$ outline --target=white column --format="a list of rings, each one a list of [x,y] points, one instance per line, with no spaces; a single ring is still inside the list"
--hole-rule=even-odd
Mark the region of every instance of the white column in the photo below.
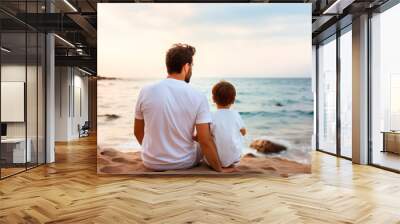
[[[55,147],[54,143],[55,125],[55,48],[54,35],[50,33],[46,35],[46,61],[47,65],[46,70],[46,126],[46,163],[51,163],[55,161]]]
[[[354,163],[361,164],[368,164],[368,15],[365,14],[353,19],[352,30],[352,71],[353,75],[352,80],[352,93],[353,97],[352,102],[352,159]]]

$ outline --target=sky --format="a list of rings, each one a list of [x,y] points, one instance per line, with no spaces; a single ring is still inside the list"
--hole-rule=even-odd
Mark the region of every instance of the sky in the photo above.
[[[242,3],[220,4],[212,3],[190,4],[118,3],[99,3],[98,8],[98,72],[99,76],[130,78],[161,78],[166,76],[165,57],[166,51],[175,43],[185,43],[193,46],[197,49],[194,58],[193,77],[311,77],[311,67],[312,47],[311,40],[311,4],[290,4]]]

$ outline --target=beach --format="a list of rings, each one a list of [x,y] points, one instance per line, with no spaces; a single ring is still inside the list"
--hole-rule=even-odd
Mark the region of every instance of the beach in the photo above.
[[[235,165],[236,169],[236,172],[230,173],[219,173],[213,170],[203,162],[199,164],[199,165],[189,169],[181,170],[155,171],[147,168],[143,165],[139,151],[133,152],[122,152],[117,149],[106,148],[98,151],[97,162],[97,170],[99,174],[146,174],[169,175],[174,175],[178,174],[183,175],[187,174],[206,175],[253,174],[269,174],[284,177],[288,177],[297,174],[311,173],[311,165],[277,157],[257,157],[251,154],[247,154],[242,157],[239,163]]]
[[[304,164],[310,164],[311,137],[313,130],[313,97],[311,91],[311,79],[307,78],[205,78],[197,79],[193,78],[190,84],[196,89],[205,94],[208,98],[211,112],[216,110],[211,99],[211,91],[212,85],[223,79],[235,85],[237,96],[233,108],[239,112],[246,126],[248,133],[244,139],[243,154],[250,153],[258,157],[279,158]],[[98,142],[99,152],[105,149],[112,149],[124,153],[131,153],[140,151],[140,147],[133,134],[134,109],[140,89],[144,86],[159,81],[154,79],[99,79],[98,84]],[[282,152],[266,155],[250,148],[250,143],[256,139],[267,139],[285,145],[288,149]]]

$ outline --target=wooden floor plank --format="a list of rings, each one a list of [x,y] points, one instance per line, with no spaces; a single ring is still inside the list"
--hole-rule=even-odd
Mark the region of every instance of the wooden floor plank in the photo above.
[[[0,223],[400,223],[400,175],[368,166],[355,165],[348,161],[318,152],[313,152],[313,173],[288,177],[264,176],[205,177],[200,176],[170,177],[161,176],[151,177],[126,176],[122,175],[108,176],[99,176],[96,172],[96,138],[90,137],[73,142],[56,144],[56,163],[40,167],[0,181]]]

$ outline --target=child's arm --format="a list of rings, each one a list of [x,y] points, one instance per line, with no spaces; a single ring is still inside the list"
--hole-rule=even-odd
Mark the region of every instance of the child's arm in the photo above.
[[[238,124],[240,128],[240,133],[243,135],[241,136],[245,136],[247,132],[246,127],[245,129],[245,125],[239,113],[237,111],[237,118]]]
[[[246,128],[241,128],[240,131],[243,137],[244,136],[245,136],[247,132]]]

